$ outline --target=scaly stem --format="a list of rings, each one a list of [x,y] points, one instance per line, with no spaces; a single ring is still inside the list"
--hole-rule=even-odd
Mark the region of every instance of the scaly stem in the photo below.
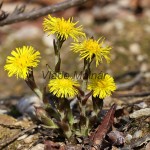
[[[101,99],[98,97],[94,97],[92,96],[93,107],[93,111],[94,111],[97,117],[98,117],[98,115],[102,109],[103,105],[103,99]]]
[[[84,63],[83,76],[82,89],[84,92],[86,91],[88,79],[89,76],[91,71],[90,70],[90,64],[91,64],[88,60],[84,59]]]
[[[70,103],[68,99],[62,98],[61,98],[58,104],[57,110],[58,108],[60,115],[60,119],[59,126],[62,130],[67,139],[71,139],[70,138],[72,135],[73,134],[72,131],[74,120],[74,119],[71,108],[70,107]]]
[[[43,124],[48,126],[52,128],[58,128],[57,124],[50,118],[44,109],[39,107],[35,107],[37,117]]]
[[[63,40],[59,39],[57,39],[57,41],[54,40],[53,42],[55,55],[55,72],[60,72],[61,59],[60,54],[60,50],[62,46],[62,45],[65,40],[61,39]]]
[[[33,69],[31,67],[31,70],[26,80],[25,81],[32,91],[39,97],[42,102],[43,99],[43,95],[39,88],[37,86],[34,79],[33,73]]]

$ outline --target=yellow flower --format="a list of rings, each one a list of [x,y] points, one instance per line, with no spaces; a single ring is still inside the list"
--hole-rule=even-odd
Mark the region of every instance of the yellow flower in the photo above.
[[[111,48],[112,47],[108,46],[103,47],[103,41],[100,43],[101,38],[97,40],[97,41],[93,39],[85,39],[83,42],[79,43],[73,43],[71,47],[71,48],[75,53],[79,53],[81,57],[81,59],[85,59],[84,58],[87,60],[91,61],[93,58],[94,56],[96,61],[96,65],[97,67],[99,63],[103,61],[102,60],[104,57],[108,63],[110,60],[109,56]]]
[[[78,22],[73,23],[72,20],[74,19],[70,18],[68,20],[64,20],[64,18],[60,19],[60,18],[53,17],[49,15],[48,14],[48,18],[44,18],[43,24],[44,30],[45,31],[50,35],[52,34],[56,34],[56,36],[58,39],[65,40],[69,38],[70,37],[74,39],[76,41],[78,41],[78,39],[76,38],[80,37],[85,36],[85,33],[82,32],[82,26],[75,27]]]
[[[32,67],[36,67],[38,64],[39,60],[38,60],[40,57],[40,53],[39,51],[35,51],[35,49],[31,46],[24,46],[21,48],[16,48],[16,50],[12,50],[11,55],[12,53],[12,56],[8,56],[6,62],[6,66],[5,64],[4,69],[8,71],[8,76],[10,77],[14,75],[18,78],[26,79],[28,75],[31,70]]]
[[[96,97],[100,97],[98,98],[104,99],[105,97],[110,96],[112,92],[116,90],[116,86],[114,80],[110,75],[102,73],[100,77],[98,78],[91,79],[89,84],[88,85],[88,89],[93,91],[93,96]]]
[[[51,79],[48,85],[49,89],[50,93],[51,92],[58,97],[63,98],[73,97],[78,94],[78,91],[74,86],[78,87],[79,85],[77,81],[75,81],[70,77],[64,77],[64,75],[60,74],[58,75],[56,75],[55,79]]]

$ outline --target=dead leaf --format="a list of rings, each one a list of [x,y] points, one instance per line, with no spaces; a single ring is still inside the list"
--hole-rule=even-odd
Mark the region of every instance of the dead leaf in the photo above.
[[[90,136],[90,140],[93,142],[90,142],[94,144],[93,145],[91,149],[91,150],[95,150],[95,146],[96,147],[100,148],[101,146],[101,144],[106,134],[113,123],[115,110],[116,110],[116,106],[115,104],[113,105],[112,106],[105,116],[102,122],[98,127],[96,131]]]

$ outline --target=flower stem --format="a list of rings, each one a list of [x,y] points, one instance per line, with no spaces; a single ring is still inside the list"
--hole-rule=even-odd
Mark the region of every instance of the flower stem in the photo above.
[[[57,41],[54,40],[53,42],[55,55],[55,72],[60,72],[61,59],[60,54],[60,50],[64,41],[65,40],[57,39]]]
[[[26,80],[25,81],[30,88],[40,99],[42,102],[43,96],[43,95],[39,88],[37,86],[35,82],[33,73],[33,69],[31,67],[31,70]]]
[[[84,59],[84,63],[83,76],[82,89],[84,92],[86,91],[87,87],[88,78],[91,72],[90,67],[91,62],[87,61],[89,60]]]

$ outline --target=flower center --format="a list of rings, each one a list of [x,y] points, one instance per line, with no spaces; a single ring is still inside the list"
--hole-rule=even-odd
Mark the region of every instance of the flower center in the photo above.
[[[22,69],[22,68],[27,66],[28,62],[28,61],[27,57],[23,56],[25,57],[18,57],[20,58],[16,59],[15,63],[16,65],[17,66]]]
[[[72,24],[68,22],[64,21],[61,21],[61,19],[58,23],[58,31],[60,31],[62,33],[70,33],[72,29]]]
[[[93,39],[90,39],[86,41],[85,44],[85,48],[90,52],[95,54],[98,50],[99,48],[99,46],[97,42],[92,40]]]
[[[106,88],[107,86],[105,81],[101,80],[102,81],[98,82],[98,86],[102,88]]]
[[[64,88],[72,86],[72,83],[67,79],[61,79],[60,85],[62,85],[60,86]]]

